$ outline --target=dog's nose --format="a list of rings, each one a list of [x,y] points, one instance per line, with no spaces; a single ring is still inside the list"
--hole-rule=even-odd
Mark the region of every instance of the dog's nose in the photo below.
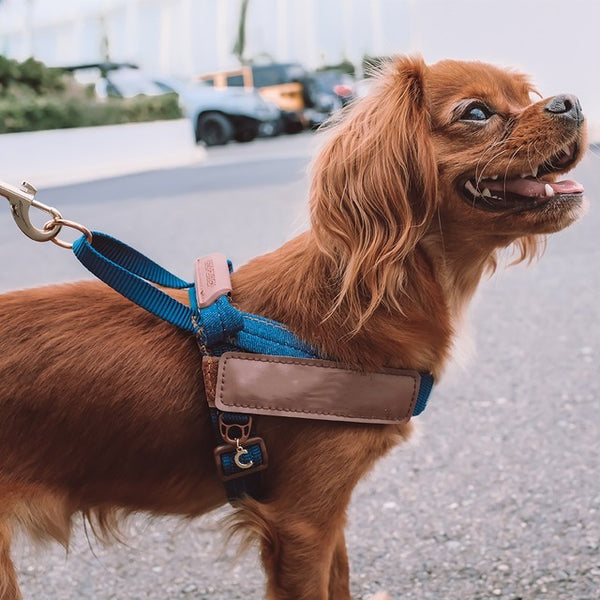
[[[549,112],[558,117],[572,121],[579,125],[584,119],[580,102],[576,96],[567,94],[561,94],[550,99],[545,106],[545,111]]]

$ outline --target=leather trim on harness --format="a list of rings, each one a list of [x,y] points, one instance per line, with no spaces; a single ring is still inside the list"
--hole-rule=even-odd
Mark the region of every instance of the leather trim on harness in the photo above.
[[[323,360],[231,352],[227,352],[218,359],[218,368],[216,380],[214,379],[215,365],[205,370],[207,390],[211,391],[217,409],[232,413],[239,413],[361,423],[386,424],[398,424],[407,422],[413,413],[420,385],[421,377],[417,371],[410,370],[388,369],[375,373],[366,373],[346,368],[339,363]]]

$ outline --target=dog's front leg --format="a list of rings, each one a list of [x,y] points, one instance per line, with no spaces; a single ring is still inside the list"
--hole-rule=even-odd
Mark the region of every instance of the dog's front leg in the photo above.
[[[375,461],[397,442],[399,432],[396,428],[311,421],[276,419],[262,419],[259,424],[269,452],[270,467],[265,473],[265,496],[269,501],[262,503],[247,499],[240,507],[238,528],[258,535],[261,543],[263,565],[267,575],[267,600],[349,600],[348,568],[344,539],[345,513],[354,487]]]
[[[300,481],[293,483],[288,480],[288,484],[296,488],[293,493],[284,493],[276,499],[263,503],[248,499],[244,500],[237,514],[234,529],[257,537],[260,544],[263,567],[267,577],[266,600],[350,600],[348,579],[349,573],[344,537],[345,515],[349,494],[329,493],[322,497],[311,493],[308,486],[302,494],[296,486]]]
[[[320,525],[304,521],[291,520],[275,530],[271,530],[269,538],[263,541],[261,554],[267,578],[266,600],[328,600],[335,597],[336,600],[346,600],[349,595],[330,594],[330,576],[332,561],[337,549],[339,533],[331,528],[325,529]],[[338,587],[347,589],[347,581],[341,583],[338,578]]]
[[[349,569],[347,552],[344,532],[341,530],[338,536],[331,563],[329,582],[329,600],[350,600],[349,577]]]
[[[10,556],[10,548],[11,532],[8,524],[2,521],[0,516],[0,600],[21,600],[22,597],[19,591],[15,569]]]

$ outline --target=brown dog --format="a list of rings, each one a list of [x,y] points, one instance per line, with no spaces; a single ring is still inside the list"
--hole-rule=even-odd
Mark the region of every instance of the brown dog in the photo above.
[[[556,178],[578,163],[586,147],[582,111],[575,96],[562,95],[532,103],[532,87],[524,76],[483,64],[446,61],[428,67],[419,59],[399,58],[380,77],[372,94],[352,107],[334,127],[314,169],[311,197],[312,229],[272,253],[253,260],[233,275],[234,301],[241,309],[278,319],[324,355],[365,371],[387,366],[428,371],[439,377],[448,359],[455,329],[482,276],[495,267],[497,251],[516,243],[523,259],[534,256],[542,236],[568,226],[583,213],[582,186]],[[20,597],[10,554],[11,532],[20,525],[39,538],[52,537],[67,545],[74,513],[83,512],[99,535],[111,533],[122,515],[135,511],[193,517],[221,505],[226,498],[213,461],[213,437],[203,390],[200,357],[193,337],[152,316],[99,283],[79,283],[5,294],[0,301],[0,599],[14,600]],[[258,538],[267,579],[267,599],[350,599],[344,529],[345,511],[355,484],[387,450],[410,434],[411,426],[360,425],[257,416],[257,428],[269,448],[270,464],[265,474],[265,502],[244,499],[237,507],[236,527]]]

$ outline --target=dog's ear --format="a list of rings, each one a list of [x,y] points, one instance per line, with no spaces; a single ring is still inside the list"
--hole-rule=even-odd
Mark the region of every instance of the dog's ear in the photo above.
[[[358,102],[332,126],[328,140],[314,165],[311,193],[311,218],[313,231],[319,248],[335,262],[341,290],[333,310],[342,309],[354,320],[356,332],[380,304],[398,310],[404,280],[405,262],[426,230],[437,208],[437,170],[430,133],[430,123],[424,88],[424,79],[427,68],[422,59],[403,57],[389,64],[377,79],[373,89],[368,96]]]

